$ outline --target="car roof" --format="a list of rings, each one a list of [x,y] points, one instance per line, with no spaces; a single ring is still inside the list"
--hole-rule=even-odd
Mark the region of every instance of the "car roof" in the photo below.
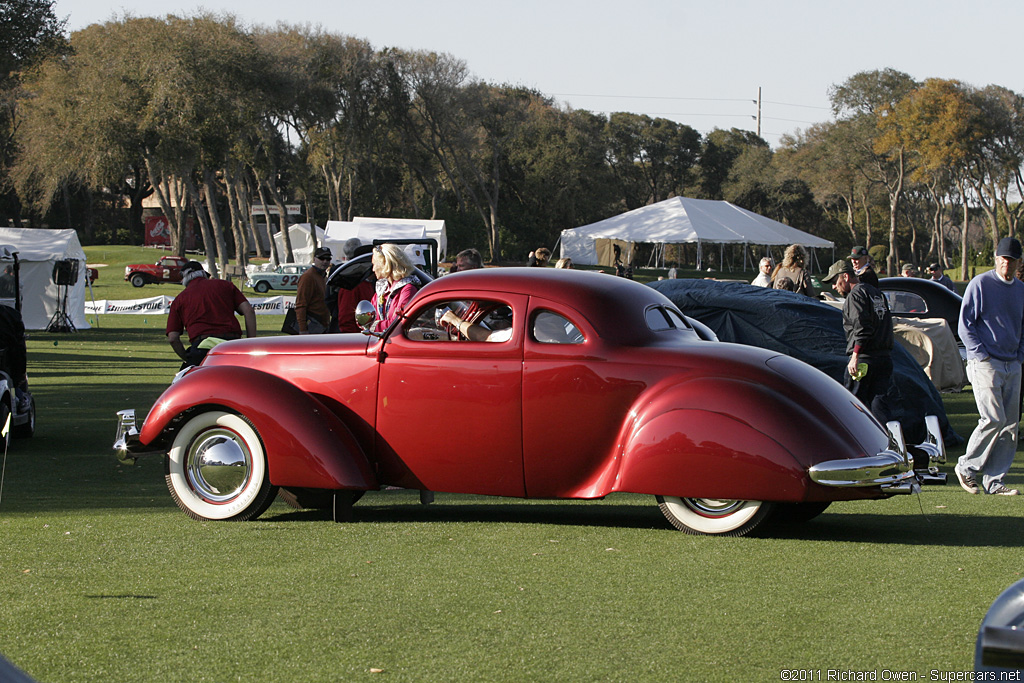
[[[603,273],[570,269],[515,267],[503,267],[457,272],[435,280],[421,289],[419,296],[435,293],[467,291],[469,297],[484,296],[488,293],[516,293],[545,298],[569,306],[584,315],[604,340],[630,345],[648,343],[654,336],[646,322],[645,312],[651,305],[661,305],[677,310],[675,305],[666,297],[653,289],[637,282]]]
[[[957,293],[940,284],[929,279],[919,278],[887,277],[879,279],[879,289],[893,291],[905,291],[920,294],[924,296],[935,296],[954,302],[959,305],[963,298]]]

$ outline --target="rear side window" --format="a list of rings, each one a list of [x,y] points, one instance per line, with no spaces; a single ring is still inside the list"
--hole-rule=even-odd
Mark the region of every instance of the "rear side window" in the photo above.
[[[690,330],[692,329],[679,312],[674,309],[661,306],[654,306],[646,310],[645,316],[647,324],[650,330],[655,331],[664,331],[676,329],[681,330]]]
[[[566,318],[551,311],[541,310],[534,317],[531,327],[531,335],[536,342],[547,344],[581,344],[585,341],[585,337],[575,324]]]
[[[895,315],[912,313],[913,314],[919,314],[928,312],[927,302],[921,296],[915,293],[899,291],[886,291],[884,292],[889,304],[890,312]]]

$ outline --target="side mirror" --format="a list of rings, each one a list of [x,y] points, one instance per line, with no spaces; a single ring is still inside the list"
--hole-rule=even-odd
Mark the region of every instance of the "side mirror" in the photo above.
[[[358,303],[355,309],[355,321],[364,332],[368,334],[372,334],[372,328],[376,321],[376,316],[375,311],[372,305],[369,301],[363,300]]]

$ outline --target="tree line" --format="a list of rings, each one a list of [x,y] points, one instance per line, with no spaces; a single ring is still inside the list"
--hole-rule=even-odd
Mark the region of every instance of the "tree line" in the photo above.
[[[365,41],[307,26],[246,27],[229,15],[116,19],[66,35],[48,0],[17,0],[19,17],[43,17],[17,33],[38,38],[0,64],[0,125],[4,135],[0,158],[0,216],[17,225],[74,227],[84,242],[140,242],[144,199],[154,198],[169,221],[173,244],[181,251],[190,219],[198,226],[205,251],[223,268],[232,257],[244,265],[251,249],[262,252],[249,206],[277,205],[279,228],[287,238],[287,203],[301,203],[309,223],[351,219],[354,215],[445,219],[453,246],[481,248],[494,262],[524,260],[527,252],[555,242],[561,231],[678,195],[725,200],[843,245],[865,244],[894,270],[902,261],[938,260],[948,264],[958,251],[964,264],[990,240],[1018,231],[1024,130],[1021,97],[1000,86],[977,89],[955,81],[916,80],[893,69],[856,74],[829,92],[836,119],[783,138],[776,151],[751,131],[717,129],[705,135],[682,123],[626,112],[604,115],[565,107],[533,89],[476,80],[463,61],[447,54],[373,47]],[[288,239],[278,260],[292,260]],[[6,21],[0,21],[0,40],[8,41]]]

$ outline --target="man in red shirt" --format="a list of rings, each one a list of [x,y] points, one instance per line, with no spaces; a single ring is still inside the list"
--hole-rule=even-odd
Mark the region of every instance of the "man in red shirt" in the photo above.
[[[204,340],[211,337],[226,340],[241,338],[241,328],[235,315],[236,311],[244,317],[247,338],[256,336],[256,319],[254,310],[242,293],[230,281],[210,279],[199,262],[190,261],[181,268],[184,290],[172,300],[166,330],[168,341],[174,351],[183,361],[182,368],[201,363],[208,350],[198,348]],[[186,350],[180,336],[186,331],[191,346]]]

